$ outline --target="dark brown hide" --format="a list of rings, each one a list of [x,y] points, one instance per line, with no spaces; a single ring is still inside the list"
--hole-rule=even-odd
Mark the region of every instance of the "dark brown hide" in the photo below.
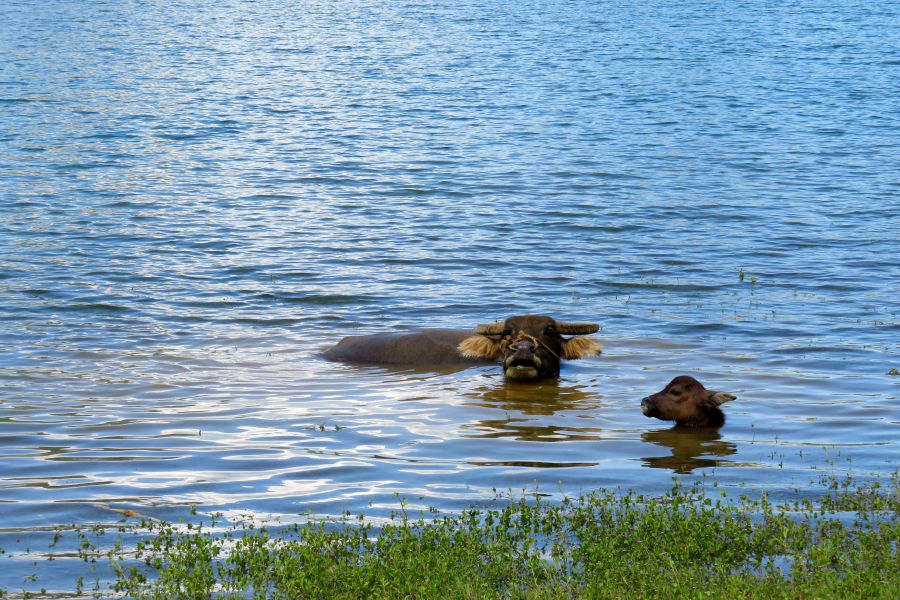
[[[583,337],[563,338],[558,331],[576,327],[579,333],[597,331],[599,325],[586,323],[572,324],[561,323],[550,317],[535,315],[510,317],[502,324],[479,325],[478,329],[481,333],[466,340],[460,346],[460,352],[466,356],[486,358],[502,358],[506,377],[515,380],[532,380],[559,375],[560,359],[576,359],[601,353],[601,346],[589,338]]]
[[[416,330],[403,332],[383,333],[364,336],[350,336],[344,338],[336,345],[323,353],[324,358],[331,361],[367,364],[379,364],[430,365],[467,363],[474,364],[486,364],[496,362],[491,360],[461,356],[457,349],[460,343],[475,334],[468,332],[445,330]]]
[[[673,379],[662,391],[642,399],[641,408],[644,415],[667,421],[675,421],[678,426],[698,428],[717,428],[724,424],[725,416],[718,406],[735,398],[732,394],[707,390],[699,381],[689,376],[680,376]]]

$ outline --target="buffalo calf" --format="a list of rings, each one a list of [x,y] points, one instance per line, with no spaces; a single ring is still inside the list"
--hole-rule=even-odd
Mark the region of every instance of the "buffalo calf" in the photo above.
[[[677,376],[662,391],[642,399],[641,410],[645,416],[675,422],[677,426],[697,428],[718,428],[724,424],[725,416],[718,406],[736,398],[733,394],[708,390],[697,380],[689,376]]]

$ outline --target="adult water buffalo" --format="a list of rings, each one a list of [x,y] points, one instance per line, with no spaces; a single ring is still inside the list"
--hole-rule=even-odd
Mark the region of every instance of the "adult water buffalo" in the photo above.
[[[447,330],[421,330],[346,337],[323,354],[325,358],[332,361],[374,364],[416,364],[493,363],[502,358],[506,378],[516,380],[534,380],[559,375],[560,359],[572,360],[599,354],[602,347],[595,341],[581,335],[597,332],[600,326],[593,323],[569,323],[557,321],[547,316],[527,315],[512,317],[502,322],[478,325],[475,333]],[[563,334],[580,337],[563,338]]]
[[[719,428],[725,423],[725,414],[717,407],[736,398],[733,394],[708,390],[695,378],[688,376],[677,376],[661,391],[642,399],[641,408],[644,415],[668,421],[675,421],[676,426],[699,428]]]

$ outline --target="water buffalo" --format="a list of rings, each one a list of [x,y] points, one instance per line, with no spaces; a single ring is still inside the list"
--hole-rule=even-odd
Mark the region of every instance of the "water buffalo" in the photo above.
[[[644,415],[667,421],[675,421],[676,426],[696,428],[719,428],[725,423],[725,415],[718,407],[722,404],[736,398],[733,394],[708,390],[697,380],[689,376],[677,376],[662,391],[642,399],[641,408]]]
[[[502,322],[478,325],[475,333],[446,330],[422,330],[347,337],[323,354],[325,358],[332,361],[377,364],[415,364],[494,363],[502,358],[506,378],[514,380],[534,380],[559,375],[560,359],[572,360],[599,354],[602,346],[595,341],[580,335],[598,332],[599,325],[591,323],[564,323],[545,316],[527,315],[512,317]],[[563,334],[580,337],[563,338]]]

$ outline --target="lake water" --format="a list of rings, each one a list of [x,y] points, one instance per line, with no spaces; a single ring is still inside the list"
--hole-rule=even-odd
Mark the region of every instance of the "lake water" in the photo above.
[[[70,590],[88,566],[51,548],[52,526],[116,521],[99,503],[171,520],[197,511],[297,518],[301,513],[391,515],[401,497],[446,511],[490,503],[495,489],[560,494],[619,486],[660,493],[679,478],[713,477],[723,485],[803,492],[823,473],[889,474],[900,459],[900,377],[886,374],[900,365],[900,194],[900,8],[895,4],[833,0],[697,2],[281,2],[40,2],[9,0],[0,5],[0,524],[0,588]],[[358,367],[324,362],[318,354],[344,336],[427,327],[464,329],[525,312],[601,324],[602,357],[563,364],[561,378],[538,385],[505,385],[499,367],[424,369]],[[679,374],[693,374],[710,388],[736,393],[719,432],[683,432],[641,415],[638,401]]]

